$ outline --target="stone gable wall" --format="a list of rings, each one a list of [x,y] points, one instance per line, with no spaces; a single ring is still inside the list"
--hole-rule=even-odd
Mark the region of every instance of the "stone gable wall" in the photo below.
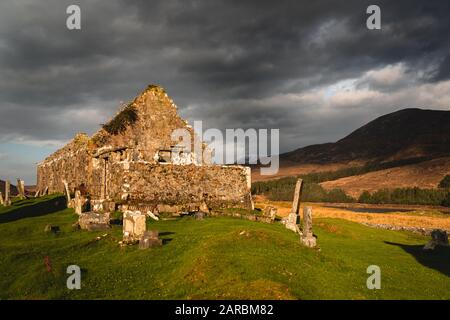
[[[176,144],[170,137],[174,129],[186,129],[199,142],[191,127],[177,113],[177,108],[161,87],[151,86],[129,104],[134,107],[138,116],[135,122],[127,126],[125,131],[115,134],[108,133],[103,127],[90,138],[84,134],[78,134],[72,141],[39,164],[37,170],[37,187],[42,191],[48,187],[49,192],[64,192],[63,180],[67,181],[72,192],[76,189],[83,189],[95,200],[105,199],[135,205],[142,203],[149,206],[168,205],[175,209],[177,205],[188,206],[197,206],[206,202],[209,207],[238,207],[251,208],[251,202],[249,181],[250,177],[248,168],[236,166],[215,166],[197,158],[191,154],[182,159],[184,164],[161,164],[158,160],[158,152],[169,149]],[[194,150],[194,144],[190,147]]]

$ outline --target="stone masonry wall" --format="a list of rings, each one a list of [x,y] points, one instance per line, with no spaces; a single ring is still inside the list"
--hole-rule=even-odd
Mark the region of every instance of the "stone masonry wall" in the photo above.
[[[68,182],[70,189],[74,190],[82,185],[86,186],[93,184],[90,180],[92,169],[91,158],[89,150],[89,136],[82,134],[78,134],[71,142],[64,147],[53,154],[38,165],[37,170],[37,187],[42,193],[47,186],[49,193],[64,192],[64,188],[63,179]]]
[[[170,164],[158,165],[136,162],[134,163],[118,163],[112,166],[110,178],[114,181],[108,191],[109,197],[117,202],[125,202],[137,209],[145,207],[150,210],[173,212],[188,211],[195,211],[204,203],[211,209],[230,207],[235,207],[251,209],[252,205],[250,190],[251,186],[249,168],[240,166],[218,166],[174,165]]]

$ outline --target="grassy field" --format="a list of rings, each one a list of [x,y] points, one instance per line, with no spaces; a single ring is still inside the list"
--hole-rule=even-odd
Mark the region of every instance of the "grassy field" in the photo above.
[[[314,219],[314,229],[321,249],[307,249],[300,244],[297,236],[280,224],[266,224],[231,218],[207,218],[201,222],[188,217],[164,221],[148,221],[148,229],[158,229],[165,244],[161,247],[140,251],[136,246],[120,247],[118,243],[122,236],[122,227],[116,224],[109,232],[91,232],[75,230],[72,225],[77,219],[72,209],[61,209],[65,199],[55,196],[48,196],[37,200],[26,200],[15,203],[12,207],[0,208],[0,299],[450,299],[450,253],[447,247],[432,253],[423,252],[422,247],[428,238],[415,234],[374,229],[346,220],[327,218]],[[66,285],[66,267],[73,263],[82,268],[82,290],[67,290]],[[381,290],[370,290],[366,288],[367,267],[374,264],[381,268]],[[56,234],[43,232],[47,224],[58,225],[61,233]],[[47,270],[45,259],[48,255],[52,270]]]

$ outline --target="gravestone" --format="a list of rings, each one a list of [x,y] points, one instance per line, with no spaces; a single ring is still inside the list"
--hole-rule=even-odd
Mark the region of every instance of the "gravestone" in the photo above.
[[[432,241],[431,239],[426,245],[425,245],[423,249],[426,250],[433,250],[438,246],[449,246],[448,235],[446,231],[444,230],[436,229],[431,232]]]
[[[277,208],[272,206],[266,206],[263,211],[264,216],[270,218],[270,219],[272,222],[276,220],[275,219],[277,214]]]
[[[301,242],[305,245],[309,247],[315,247],[316,245],[316,238],[313,234],[312,225],[312,207],[308,206],[304,208],[303,213],[303,228],[300,237]]]
[[[4,202],[2,192],[0,192],[0,205],[4,205]]]
[[[17,179],[17,188],[19,195],[18,195],[20,199],[24,199],[25,197],[25,185],[23,180],[19,179]]]
[[[155,247],[162,246],[163,243],[161,239],[159,239],[159,232],[155,230],[150,230],[152,231],[145,231],[141,238],[139,240],[139,249],[145,249]]]
[[[144,234],[146,230],[146,215],[141,214],[139,211],[125,211],[123,215],[123,241],[126,242],[131,242],[131,243],[139,241]]]
[[[302,189],[302,179],[298,179],[296,183],[296,185],[294,193],[294,197],[290,214],[287,218],[285,226],[289,229],[295,232],[299,233],[300,231],[298,225],[300,221],[299,216],[300,201],[301,197]]]
[[[38,197],[40,193],[40,189],[37,189],[37,190],[34,196],[36,199]]]
[[[49,190],[48,186],[46,187],[45,188],[43,192],[42,191],[42,196],[45,196],[48,192],[48,188]]]
[[[5,206],[7,206],[11,205],[10,192],[10,182],[8,179],[5,183],[5,201],[4,199]]]
[[[71,207],[72,201],[71,203],[71,199],[69,187],[67,181],[63,180],[63,183],[65,188],[65,192],[67,200],[67,206],[70,207]]]
[[[84,203],[82,196],[81,197],[81,192],[78,190],[75,191],[74,206],[75,212],[76,214],[81,215],[82,213],[83,201]]]

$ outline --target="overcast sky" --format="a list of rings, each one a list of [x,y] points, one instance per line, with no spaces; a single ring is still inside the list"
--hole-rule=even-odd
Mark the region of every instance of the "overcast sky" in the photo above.
[[[60,147],[80,131],[92,134],[115,113],[121,102],[129,101],[151,83],[163,85],[178,106],[181,114],[189,121],[204,120],[204,127],[227,128],[280,128],[281,152],[316,143],[335,141],[380,115],[407,107],[450,110],[450,12],[449,1],[291,1],[222,1],[202,0],[124,1],[102,0],[78,1],[54,0],[13,0],[0,2],[0,179],[23,177],[27,184],[35,183],[35,164]],[[367,30],[366,25],[366,8],[370,3],[381,6],[381,30]],[[81,30],[67,30],[66,25],[66,9],[71,3],[81,6]]]

